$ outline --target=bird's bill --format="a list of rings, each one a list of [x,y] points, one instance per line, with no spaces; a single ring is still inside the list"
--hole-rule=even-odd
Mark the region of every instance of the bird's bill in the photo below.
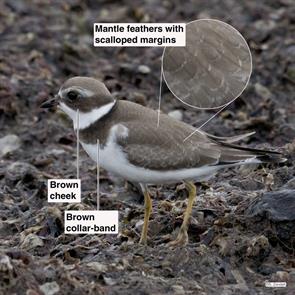
[[[43,108],[51,108],[57,105],[58,103],[58,96],[54,96],[56,97],[49,99],[46,101],[42,103],[40,107]]]

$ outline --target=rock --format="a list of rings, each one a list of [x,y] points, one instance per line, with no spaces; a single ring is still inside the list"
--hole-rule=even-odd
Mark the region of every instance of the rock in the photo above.
[[[3,273],[9,272],[13,270],[13,267],[11,263],[10,258],[6,255],[0,255],[0,272]]]
[[[182,121],[183,119],[183,113],[179,110],[174,110],[170,112],[169,111],[168,115],[173,118],[177,120]]]
[[[288,181],[284,186],[284,188],[289,189],[295,190],[295,177],[294,177]]]
[[[161,210],[163,212],[170,212],[173,208],[173,203],[167,200],[162,200],[164,201],[160,201],[158,205],[159,210]]]
[[[146,105],[147,99],[146,95],[142,93],[138,92],[133,92],[132,96],[131,97],[133,101],[144,106]]]
[[[272,96],[271,92],[264,86],[259,83],[257,83],[253,86],[255,87],[255,91],[259,96],[263,98],[268,99]]]
[[[218,237],[213,244],[219,247],[219,254],[223,256],[231,255],[232,245],[226,238],[222,237]]]
[[[98,262],[91,262],[87,263],[87,266],[93,270],[97,272],[106,272],[108,268],[107,267],[106,265]]]
[[[5,136],[0,139],[0,157],[2,157],[9,153],[10,153],[16,150],[21,146],[21,142],[19,137],[13,134],[10,134]]]
[[[43,295],[52,295],[57,294],[60,290],[60,288],[58,284],[56,283],[58,282],[52,281],[54,282],[49,282],[44,284],[40,286],[39,285],[40,290],[45,294]]]
[[[263,263],[257,268],[257,272],[262,275],[264,276],[268,276],[273,274],[282,269],[283,268],[278,267],[277,265],[273,265],[270,263]]]
[[[172,294],[175,294],[180,295],[185,294],[185,290],[184,290],[183,286],[179,285],[172,285],[171,287],[174,293]]]
[[[197,251],[198,255],[203,256],[207,254],[209,250],[209,249],[206,245],[201,243],[196,249],[196,253]]]
[[[110,277],[107,277],[103,275],[100,275],[100,276],[105,284],[109,286],[112,286],[116,284],[116,281]]]
[[[265,253],[270,251],[270,247],[268,239],[263,235],[256,237],[251,240],[249,245],[247,249],[247,256],[252,257],[254,257]]]
[[[65,153],[65,150],[63,149],[52,149],[48,151],[48,154],[56,156],[58,156]]]
[[[111,10],[109,9],[101,9],[99,13],[99,18],[101,22],[108,22],[110,23],[121,22],[122,19],[126,18],[126,14],[128,13],[128,8],[127,6],[119,7],[114,6]]]
[[[270,220],[275,222],[286,221],[295,221],[295,190],[282,190],[280,191],[268,192],[264,194],[261,198],[256,199],[246,210],[246,214],[251,217],[256,217],[258,216],[265,217]]]
[[[41,247],[44,246],[44,243],[42,239],[38,236],[36,234],[30,233],[25,237],[20,246],[22,249],[29,250],[33,249],[37,247]]]
[[[263,194],[263,195],[255,200],[246,208],[245,215],[251,218],[249,221],[257,226],[257,231],[264,231],[264,234],[272,245],[280,244],[283,249],[288,252],[292,249],[294,241],[295,229],[295,190],[282,190],[280,191],[268,192]],[[269,226],[271,221],[272,226]]]
[[[142,74],[148,74],[152,71],[151,70],[148,66],[144,65],[139,65],[138,68],[138,72]]]
[[[269,36],[271,32],[276,26],[276,22],[272,20],[268,20],[260,19],[253,23],[253,27],[254,27],[251,34],[254,41],[257,42],[261,43]]]
[[[144,222],[143,220],[140,220],[136,222],[135,226],[136,230],[141,231],[143,226]]]
[[[119,71],[119,75],[129,75],[130,77],[134,75],[135,68],[133,64],[127,63],[121,63],[120,66]]]
[[[41,177],[41,174],[38,169],[34,166],[28,163],[24,162],[14,162],[8,166],[5,176],[8,185],[15,185],[16,183],[20,181],[27,182],[32,182],[37,179]]]
[[[256,179],[247,178],[242,180],[234,179],[230,180],[229,183],[233,186],[241,188],[242,190],[249,191],[253,191],[260,190],[264,188],[264,184],[263,183],[256,180]]]
[[[196,213],[196,218],[199,224],[200,222],[201,224],[204,223],[204,212],[200,211]]]
[[[288,282],[290,279],[289,273],[285,271],[278,271],[272,276],[271,280],[272,278],[272,281],[284,282]]]
[[[14,266],[12,263],[12,258],[6,255],[2,252],[3,253],[2,255],[0,250],[0,294],[9,294],[7,293],[9,292],[4,292],[5,288],[6,290],[7,291],[6,287],[13,285],[15,281],[15,277],[16,269],[15,271]],[[5,247],[5,245],[2,246]]]
[[[272,20],[264,20],[263,19],[256,21],[254,24],[255,28],[259,31],[263,31],[264,33],[264,31],[268,32],[275,28],[276,26],[276,22]]]

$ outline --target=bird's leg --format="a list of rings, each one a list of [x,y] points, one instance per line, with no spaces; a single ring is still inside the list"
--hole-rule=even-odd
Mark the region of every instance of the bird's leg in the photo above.
[[[144,215],[144,222],[142,230],[141,237],[139,243],[142,244],[146,244],[147,242],[147,233],[148,229],[149,219],[152,209],[152,201],[149,194],[148,189],[146,185],[140,184],[142,190],[144,195],[145,214]]]
[[[173,241],[168,244],[168,246],[175,246],[186,245],[188,242],[188,232],[187,234],[189,222],[192,210],[193,205],[196,195],[196,187],[193,182],[191,182],[185,181],[185,186],[189,193],[189,195],[187,207],[184,216],[183,222],[180,228],[177,238]]]

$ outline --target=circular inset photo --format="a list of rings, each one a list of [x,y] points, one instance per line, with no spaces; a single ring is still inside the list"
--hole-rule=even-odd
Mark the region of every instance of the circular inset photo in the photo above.
[[[252,56],[248,44],[240,33],[233,27],[219,20],[207,19],[202,19],[191,22],[186,25],[186,47],[165,47],[162,58],[162,68],[165,82],[170,90],[180,101],[189,106],[202,109],[212,109],[219,108],[226,105],[239,97],[246,87],[250,78],[252,70]]]

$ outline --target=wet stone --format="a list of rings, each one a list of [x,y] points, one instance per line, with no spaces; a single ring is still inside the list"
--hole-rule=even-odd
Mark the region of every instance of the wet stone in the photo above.
[[[294,245],[295,225],[295,195],[294,190],[283,190],[279,191],[271,192],[266,193],[251,203],[245,211],[245,214],[249,217],[248,221],[252,224],[255,223],[254,229],[257,231],[263,231],[267,237],[272,246],[280,245],[284,251],[292,253]]]
[[[280,191],[270,192],[265,193],[262,197],[254,201],[246,210],[246,214],[251,217],[255,217],[257,216],[264,217],[270,220],[275,222],[286,221],[295,221],[295,190],[284,190]]]

